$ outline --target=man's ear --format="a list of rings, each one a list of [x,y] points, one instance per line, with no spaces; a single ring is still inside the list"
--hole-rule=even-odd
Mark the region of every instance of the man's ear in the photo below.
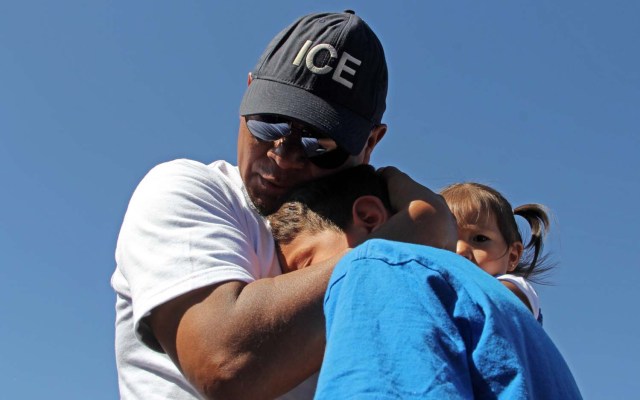
[[[371,154],[374,148],[377,144],[384,136],[387,130],[387,124],[381,124],[374,127],[371,132],[368,138],[364,149],[363,150],[364,152],[363,163],[368,164],[370,159]]]
[[[247,81],[247,85],[248,87],[251,83],[253,79],[252,74],[251,72],[248,73]]]
[[[377,229],[386,222],[389,216],[387,211],[383,203],[378,197],[371,195],[367,195],[357,198],[352,207],[352,213],[353,223],[351,228],[352,230],[349,240],[354,246],[364,241],[369,234]]]

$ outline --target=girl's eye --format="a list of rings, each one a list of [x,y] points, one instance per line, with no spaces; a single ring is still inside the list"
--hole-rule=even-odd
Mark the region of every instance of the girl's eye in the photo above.
[[[490,240],[489,238],[483,235],[477,235],[474,237],[474,241],[477,242],[482,243]]]

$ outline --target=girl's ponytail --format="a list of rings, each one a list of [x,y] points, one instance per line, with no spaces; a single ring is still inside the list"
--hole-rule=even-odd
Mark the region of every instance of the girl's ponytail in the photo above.
[[[513,212],[515,216],[520,216],[526,220],[530,226],[531,236],[525,247],[525,252],[514,272],[515,274],[520,275],[527,279],[533,276],[538,276],[548,271],[553,265],[546,265],[546,257],[542,256],[544,240],[549,229],[550,222],[547,210],[542,204],[526,204],[515,208]]]

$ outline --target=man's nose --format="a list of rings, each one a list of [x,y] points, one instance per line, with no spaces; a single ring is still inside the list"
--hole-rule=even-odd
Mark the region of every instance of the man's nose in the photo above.
[[[306,156],[299,138],[293,137],[287,137],[274,141],[273,146],[268,152],[268,156],[275,161],[278,166],[282,169],[301,169],[305,166]]]
[[[473,252],[473,248],[464,240],[458,240],[457,242],[456,249],[456,253],[466,258],[471,261],[474,261]]]

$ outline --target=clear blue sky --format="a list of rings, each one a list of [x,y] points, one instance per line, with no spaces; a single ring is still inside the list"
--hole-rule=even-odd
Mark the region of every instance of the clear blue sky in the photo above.
[[[4,398],[116,399],[117,386],[113,352],[114,295],[108,283],[114,268],[114,243],[131,193],[145,172],[158,162],[183,157],[209,162],[220,158],[235,161],[238,106],[246,84],[246,75],[271,37],[299,15],[314,11],[354,9],[377,31],[386,49],[391,78],[386,121],[390,130],[372,157],[375,166],[396,165],[435,190],[454,181],[475,180],[494,185],[516,204],[541,201],[553,210],[556,221],[548,244],[560,266],[552,274],[553,286],[539,287],[547,331],[566,357],[586,398],[633,398],[640,392],[637,361],[640,351],[637,291],[640,286],[640,263],[636,255],[640,197],[640,51],[640,3],[633,1],[383,1],[325,2],[243,1],[76,1],[5,1],[0,7],[0,244],[0,381]]]

